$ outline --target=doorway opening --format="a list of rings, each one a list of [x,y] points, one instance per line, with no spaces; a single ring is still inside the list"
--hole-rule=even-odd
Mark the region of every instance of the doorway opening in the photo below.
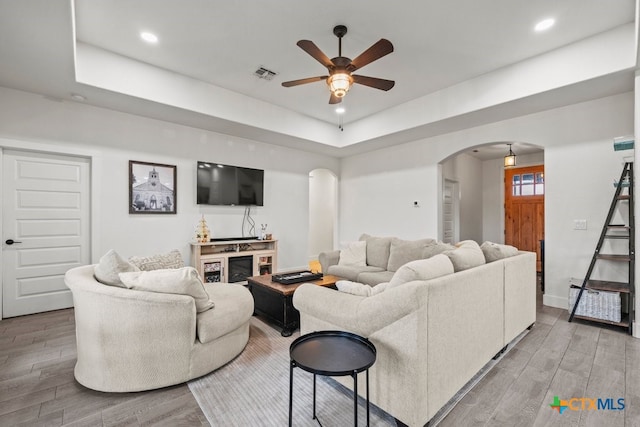
[[[333,250],[337,241],[338,191],[337,187],[338,183],[336,175],[332,171],[325,169],[315,169],[309,173],[309,225],[308,248],[308,258],[311,270],[320,270],[317,262],[319,253]]]
[[[545,190],[544,165],[505,169],[505,243],[516,247],[521,250],[535,252],[537,256],[536,268],[538,273],[542,271],[542,249],[544,237],[544,200]]]

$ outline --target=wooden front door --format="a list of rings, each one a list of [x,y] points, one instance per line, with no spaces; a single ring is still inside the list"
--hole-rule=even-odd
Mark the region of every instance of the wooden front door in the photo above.
[[[544,240],[544,165],[505,169],[505,243],[516,247],[521,250],[536,252],[537,256],[537,272],[541,271],[541,261],[540,240]]]

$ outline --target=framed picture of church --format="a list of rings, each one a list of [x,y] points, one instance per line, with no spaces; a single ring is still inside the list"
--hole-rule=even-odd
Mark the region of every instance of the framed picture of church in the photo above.
[[[136,161],[129,161],[129,214],[177,214],[177,209],[176,166],[161,164]]]

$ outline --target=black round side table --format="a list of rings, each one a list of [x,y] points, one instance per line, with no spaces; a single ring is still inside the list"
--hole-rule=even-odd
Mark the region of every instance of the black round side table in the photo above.
[[[368,370],[374,363],[376,359],[376,348],[368,339],[352,333],[340,331],[318,331],[301,336],[292,342],[290,349],[290,382],[289,405],[289,426],[292,427],[293,395],[293,370],[295,366],[313,374],[313,419],[317,421],[316,410],[316,375],[333,376],[345,376],[350,375],[354,381],[354,426],[357,426],[358,398],[358,385],[357,374],[366,370],[366,395],[367,427],[370,422],[369,395],[369,374]]]

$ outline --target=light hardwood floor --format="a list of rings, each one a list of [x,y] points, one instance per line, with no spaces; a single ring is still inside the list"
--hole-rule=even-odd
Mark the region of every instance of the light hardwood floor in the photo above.
[[[473,426],[622,426],[635,427],[640,426],[640,340],[627,335],[621,328],[599,326],[595,323],[575,321],[568,324],[568,311],[542,306],[542,293],[538,292],[537,320],[530,332],[465,396],[439,425],[444,427]],[[555,395],[564,400],[572,398],[614,398],[614,403],[619,398],[625,398],[625,409],[621,411],[595,410],[578,411],[566,410],[562,415],[550,408]]]
[[[640,340],[633,339],[620,330],[584,323],[568,323],[566,311],[542,306],[538,301],[537,323],[533,328],[441,422],[440,426],[640,426]],[[101,393],[89,390],[74,382],[75,344],[73,309],[0,320],[0,426],[72,425],[77,426],[154,425],[186,426],[209,425],[186,384],[149,392],[116,394]],[[561,416],[549,407],[556,395],[561,399],[576,397],[625,399],[626,408],[622,411],[565,411]]]
[[[148,425],[187,426],[209,425],[186,384],[154,391],[138,393],[103,393],[90,390],[75,382],[73,373],[76,357],[73,309],[63,310],[9,319],[0,321],[0,426],[102,426]]]

